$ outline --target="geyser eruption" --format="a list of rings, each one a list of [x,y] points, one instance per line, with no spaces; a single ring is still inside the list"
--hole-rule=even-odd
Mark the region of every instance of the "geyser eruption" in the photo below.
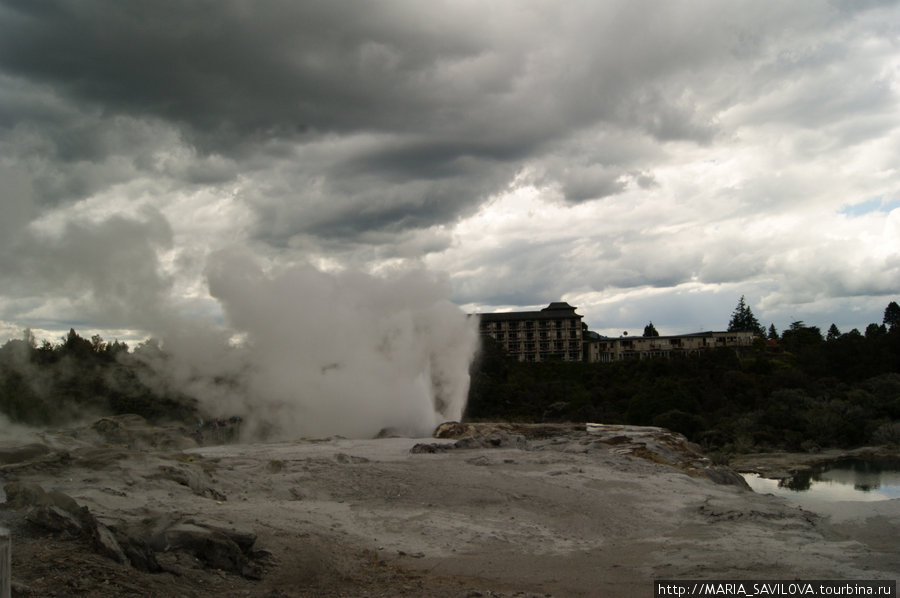
[[[350,437],[372,437],[386,429],[405,435],[429,435],[440,422],[461,418],[469,386],[468,367],[478,344],[476,324],[446,298],[448,289],[423,271],[398,273],[385,278],[355,272],[325,273],[309,265],[265,266],[248,254],[227,252],[214,255],[206,269],[211,294],[221,305],[228,326],[216,333],[181,328],[164,335],[165,350],[174,360],[190,366],[175,372],[176,382],[215,416],[240,415],[249,436],[284,437],[339,435]]]

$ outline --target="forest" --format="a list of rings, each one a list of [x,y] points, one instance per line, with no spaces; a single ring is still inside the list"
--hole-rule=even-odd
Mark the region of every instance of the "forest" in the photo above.
[[[759,450],[815,451],[824,448],[900,444],[900,309],[894,301],[887,306],[883,322],[841,334],[833,324],[824,335],[819,328],[797,321],[780,334],[761,326],[741,297],[728,329],[753,330],[761,334],[754,346],[740,355],[730,348],[711,349],[698,355],[600,363],[551,361],[539,363],[518,362],[509,358],[487,337],[470,368],[471,384],[465,418],[472,421],[588,422],[661,426],[681,433],[712,453],[724,455]],[[167,357],[154,340],[145,341],[133,349],[117,341],[109,343],[97,336],[85,340],[73,329],[56,344],[36,342],[30,331],[0,347],[0,411],[10,422],[48,426],[110,414],[136,413],[152,421],[174,420],[188,423],[203,417],[195,399],[171,387],[149,364],[158,364]],[[657,333],[651,323],[645,330],[646,336]]]
[[[68,335],[55,345],[47,341],[37,344],[30,330],[25,331],[22,339],[10,340],[0,348],[0,412],[12,422],[36,426],[52,426],[98,416],[131,413],[140,415],[151,421],[191,421],[197,418],[197,401],[172,388],[148,364],[151,359],[158,359],[160,355],[158,344],[151,339],[131,351],[127,344],[116,341],[107,344],[99,335],[86,340],[70,329]]]

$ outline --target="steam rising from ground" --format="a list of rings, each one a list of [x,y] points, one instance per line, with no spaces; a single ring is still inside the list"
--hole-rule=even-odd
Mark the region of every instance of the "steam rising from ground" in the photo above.
[[[372,437],[386,429],[405,435],[429,435],[438,423],[461,418],[469,386],[468,368],[477,346],[477,325],[446,298],[448,289],[422,271],[400,273],[384,278],[354,272],[326,273],[311,266],[268,267],[246,253],[226,252],[214,255],[207,267],[210,294],[220,302],[228,325],[215,331],[188,325],[165,331],[163,351],[171,356],[151,365],[165,370],[179,388],[198,398],[205,409],[217,416],[240,415],[244,420],[244,433],[256,437],[283,437],[341,435],[349,437]]]

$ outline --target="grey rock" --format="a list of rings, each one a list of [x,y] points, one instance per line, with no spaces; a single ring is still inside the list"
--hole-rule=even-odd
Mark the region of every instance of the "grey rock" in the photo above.
[[[705,469],[706,477],[717,484],[724,485],[733,485],[749,491],[751,489],[744,477],[731,468],[722,466],[712,466]]]
[[[22,446],[6,447],[0,447],[0,464],[12,464],[30,460],[50,453],[50,448],[43,444],[39,443],[33,443]]]
[[[10,482],[3,487],[7,498],[6,505],[11,508],[22,509],[37,506],[54,506],[74,514],[78,514],[79,506],[73,498],[62,492],[56,490],[46,491],[40,486],[36,484],[21,482]]]
[[[31,523],[45,529],[63,534],[73,538],[80,537],[84,531],[82,523],[77,516],[67,511],[55,506],[49,505],[40,505],[32,508],[26,515],[26,520]]]
[[[334,457],[337,462],[343,464],[355,464],[368,463],[369,459],[362,457],[354,456],[343,453],[337,453]]]
[[[440,424],[435,430],[433,434],[434,438],[460,438],[464,436],[468,436],[476,433],[476,426],[469,424],[465,424],[458,422],[453,421]]]
[[[440,453],[456,449],[466,450],[471,449],[496,448],[515,448],[525,450],[529,450],[529,444],[525,436],[521,434],[514,434],[499,429],[490,431],[487,435],[475,430],[469,435],[462,436],[452,444],[430,443],[418,443],[411,448],[410,452],[414,454],[429,454]],[[447,428],[442,431],[442,438],[450,438],[454,432],[467,429],[460,423],[458,428]]]
[[[257,537],[255,533],[244,530],[229,528],[191,519],[186,519],[184,523],[198,526],[205,529],[223,534],[232,540],[245,553],[249,553],[252,549],[256,541]]]
[[[154,573],[162,571],[162,568],[159,563],[154,552],[146,540],[142,538],[133,537],[116,529],[116,537],[119,544],[131,565],[138,570]]]
[[[206,482],[208,477],[200,467],[185,464],[176,466],[168,465],[163,465],[159,466],[159,477],[174,481],[179,484],[190,488],[193,493],[199,496],[203,496],[218,501],[226,501],[227,497],[224,493],[214,488]]]
[[[89,514],[91,523],[86,526],[86,531],[94,551],[119,563],[126,564],[130,563],[130,560],[116,538],[112,531]]]
[[[227,535],[219,531],[187,523],[180,523],[169,528],[163,532],[166,551],[184,551],[194,556],[206,565],[215,568],[242,574],[249,563],[246,556],[238,544]]]
[[[516,448],[526,450],[528,447],[528,443],[525,437],[520,434],[513,434],[503,431],[498,430],[485,435],[478,433],[461,438],[454,443],[454,448],[465,449],[490,448]]]
[[[410,449],[410,453],[415,454],[432,454],[445,452],[454,448],[453,445],[434,443],[417,443]]]
[[[21,482],[12,482],[4,485],[4,491],[6,495],[6,506],[15,509],[22,509],[34,506],[46,505],[46,493],[40,485]]]

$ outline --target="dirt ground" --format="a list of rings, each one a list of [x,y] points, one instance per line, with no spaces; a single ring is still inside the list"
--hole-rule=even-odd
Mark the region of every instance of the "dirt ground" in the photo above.
[[[401,597],[467,598],[481,596],[653,596],[653,579],[898,579],[900,568],[900,499],[818,515],[773,496],[756,494],[706,462],[672,435],[656,429],[559,427],[495,426],[457,430],[451,438],[350,440],[341,438],[245,445],[235,444],[189,448],[154,448],[131,442],[62,434],[41,436],[38,453],[0,465],[2,484],[35,484],[71,497],[103,525],[115,530],[192,523],[256,535],[247,556],[253,575],[212,567],[201,552],[161,548],[156,555],[161,571],[149,573],[97,553],[84,537],[46,529],[27,520],[29,507],[0,506],[0,525],[12,531],[13,596],[142,596],[210,598]]]

